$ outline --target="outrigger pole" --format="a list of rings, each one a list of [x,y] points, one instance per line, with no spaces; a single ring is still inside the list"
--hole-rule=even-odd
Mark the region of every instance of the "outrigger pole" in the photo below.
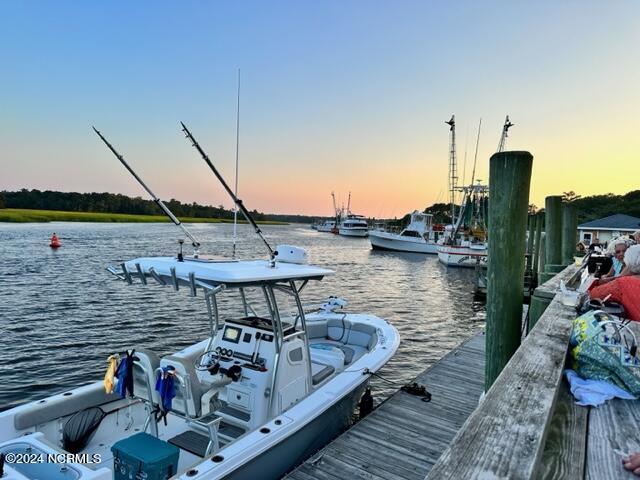
[[[510,127],[514,126],[514,124],[510,122],[509,117],[507,114],[503,127],[499,143],[497,152],[503,152],[504,150],[506,140],[508,136],[508,131]]]
[[[237,207],[242,213],[245,218],[252,226],[255,232],[260,238],[268,249],[271,260],[274,260],[277,252],[273,250],[263,235],[261,230],[243,203],[242,200],[237,197],[213,164],[207,155],[198,143],[183,122],[181,122],[182,130],[185,134],[186,138],[190,140],[192,144],[200,154],[203,159],[210,168],[234,202]]]
[[[147,192],[151,196],[153,200],[174,224],[182,229],[183,233],[191,240],[194,250],[194,257],[198,258],[198,252],[200,244],[181,222],[169,209],[151,190],[135,172],[125,160],[123,156],[118,153],[115,149],[93,125],[92,128],[96,133],[122,164],[132,175]]]

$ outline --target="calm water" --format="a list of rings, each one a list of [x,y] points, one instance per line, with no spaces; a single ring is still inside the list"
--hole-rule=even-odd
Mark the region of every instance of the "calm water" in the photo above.
[[[205,338],[208,324],[203,296],[191,298],[184,289],[176,293],[168,287],[128,285],[105,271],[105,267],[139,256],[175,254],[180,231],[171,224],[93,224],[52,223],[48,224],[0,224],[0,322],[1,334],[0,365],[3,374],[0,386],[0,410],[102,378],[108,355],[136,344],[166,354]],[[288,243],[306,247],[312,263],[333,269],[337,273],[307,287],[302,294],[303,303],[315,303],[333,294],[348,300],[347,311],[372,313],[390,321],[400,330],[402,343],[398,353],[380,373],[400,383],[407,382],[463,339],[483,327],[484,309],[472,299],[473,271],[444,268],[434,256],[372,252],[368,240],[347,238],[316,232],[304,226],[264,227],[264,232],[272,244]],[[202,243],[202,253],[230,255],[232,225],[199,225],[189,227]],[[238,252],[241,258],[264,257],[264,248],[247,226],[241,226]],[[394,389],[378,379],[373,385],[378,401]],[[54,230],[64,245],[55,252],[48,247],[48,240]]]

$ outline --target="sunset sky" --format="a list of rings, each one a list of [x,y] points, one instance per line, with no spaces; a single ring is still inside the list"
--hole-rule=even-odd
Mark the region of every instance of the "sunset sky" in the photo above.
[[[623,193],[640,187],[640,1],[443,2],[439,1],[184,1],[96,2],[26,1],[0,2],[0,189],[31,188],[86,192],[105,191],[144,196],[143,192],[89,128],[95,124],[162,198],[230,206],[229,199],[178,129],[183,120],[231,183],[234,171],[237,68],[242,70],[240,153],[240,195],[248,206],[265,212],[328,215],[332,212],[330,193],[334,190],[342,202],[351,190],[353,211],[370,216],[391,217],[447,199],[448,119],[454,112],[458,121],[458,159],[461,172],[467,144],[467,179],[471,170],[478,119],[483,118],[476,177],[487,179],[488,159],[495,150],[506,113],[514,123],[506,149],[529,150],[534,156],[531,202],[541,206],[546,195],[572,190],[580,194]]]

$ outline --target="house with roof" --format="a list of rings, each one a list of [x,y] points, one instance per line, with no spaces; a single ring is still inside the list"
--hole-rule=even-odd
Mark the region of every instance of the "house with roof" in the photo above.
[[[597,237],[602,244],[608,242],[612,239],[624,235],[630,235],[636,231],[640,230],[640,218],[624,214],[615,214],[603,218],[584,223],[578,226],[579,236],[580,240],[587,246]]]

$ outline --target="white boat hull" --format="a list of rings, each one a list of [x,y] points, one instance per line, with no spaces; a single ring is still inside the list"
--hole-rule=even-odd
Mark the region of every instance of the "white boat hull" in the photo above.
[[[332,231],[335,227],[332,225],[320,225],[317,227],[317,231],[320,232],[326,232],[331,233]]]
[[[447,266],[472,268],[477,266],[478,264],[485,265],[487,261],[487,248],[479,249],[469,247],[449,246],[451,245],[443,246],[442,245],[437,248],[438,257],[440,261]]]
[[[366,237],[370,234],[369,233],[368,229],[362,228],[348,228],[340,227],[339,230],[339,234],[343,236],[354,237],[358,237],[362,238]]]
[[[438,245],[435,243],[426,242],[422,237],[408,237],[386,232],[370,232],[369,237],[373,249],[393,251],[429,254],[436,254]]]
[[[316,313],[307,316],[308,325],[329,320],[365,323],[376,329],[377,343],[338,374],[319,386],[309,395],[283,412],[217,452],[218,461],[197,457],[181,450],[181,478],[188,478],[186,467],[198,470],[198,478],[207,480],[256,478],[277,479],[327,443],[348,426],[351,415],[369,379],[369,375],[362,375],[365,368],[375,373],[387,363],[399,346],[399,335],[396,329],[386,321],[371,315],[327,313]],[[110,414],[104,421],[95,437],[82,452],[90,454],[101,453],[102,462],[89,468],[75,463],[68,463],[66,467],[78,473],[78,480],[106,480],[112,478],[112,463],[110,448],[116,438],[109,438],[110,431],[128,430],[117,434],[127,436],[140,428],[147,415],[144,404],[133,400],[121,400],[117,397],[113,403],[132,402],[119,414]],[[21,415],[25,422],[25,414],[38,416],[36,430],[44,433],[48,438],[33,436],[34,447],[64,453],[59,445],[60,427],[72,412],[47,412],[48,416],[62,415],[62,418],[40,419],[48,404],[36,401],[0,413],[0,450],[18,448],[25,434],[35,428],[16,424],[16,416]],[[166,440],[188,427],[184,420],[169,414],[169,426],[158,425],[161,439]],[[46,399],[48,403],[64,405],[66,398],[78,398],[84,391],[102,389],[102,381],[72,391],[59,394]],[[60,465],[50,464],[43,473],[32,478],[57,478],[47,473],[59,470]],[[347,326],[350,339],[353,334],[356,342],[359,334]],[[326,337],[312,337],[310,341],[327,342]],[[126,412],[130,413],[128,426],[122,420]],[[16,472],[9,464],[9,479]],[[341,338],[340,333],[330,330],[336,338]]]

